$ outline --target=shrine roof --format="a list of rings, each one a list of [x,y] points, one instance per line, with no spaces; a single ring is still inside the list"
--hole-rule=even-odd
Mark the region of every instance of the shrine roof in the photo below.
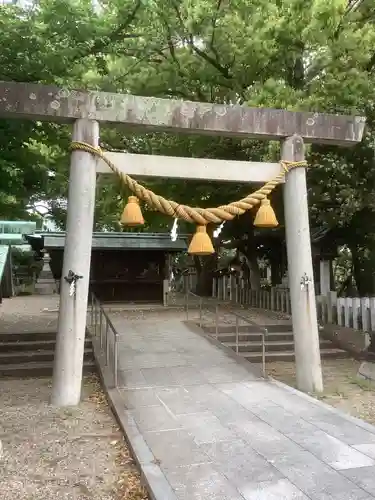
[[[183,235],[179,236],[176,241],[172,241],[169,233],[154,233],[112,232],[93,232],[92,249],[100,249],[104,250],[108,249],[139,250],[157,250],[175,252],[187,250],[187,236]],[[37,232],[33,235],[28,235],[26,238],[31,245],[41,239],[43,240],[43,247],[47,249],[62,249],[65,244],[65,232]]]

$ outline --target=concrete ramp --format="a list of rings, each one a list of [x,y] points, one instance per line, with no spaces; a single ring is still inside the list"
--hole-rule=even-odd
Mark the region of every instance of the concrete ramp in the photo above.
[[[236,355],[188,326],[176,312],[129,314],[111,314],[111,319],[121,338],[119,353],[119,388],[108,391],[110,397],[149,487],[152,498],[163,500],[247,500],[306,499],[367,500],[375,498],[375,427],[343,414],[321,402],[276,382],[262,379],[250,363],[243,360],[237,361]]]

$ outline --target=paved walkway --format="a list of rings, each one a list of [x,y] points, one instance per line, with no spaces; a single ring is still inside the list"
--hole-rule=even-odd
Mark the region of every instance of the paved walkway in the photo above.
[[[182,322],[183,317],[165,313],[130,317],[117,312],[110,315],[122,338],[119,364],[121,390],[127,424],[134,431],[128,436],[135,450],[143,450],[138,455],[145,475],[154,474],[156,465],[164,480],[155,496],[159,500],[292,500],[296,499],[343,500],[367,500],[375,498],[375,427],[353,418],[279,383],[261,379],[253,367],[245,362],[236,361],[235,357]]]

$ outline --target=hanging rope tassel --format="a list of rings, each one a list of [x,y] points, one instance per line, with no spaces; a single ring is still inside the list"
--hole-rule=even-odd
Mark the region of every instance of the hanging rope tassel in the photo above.
[[[298,167],[305,167],[308,163],[305,161],[294,162],[281,160],[282,170],[273,180],[267,182],[260,188],[254,192],[239,200],[228,204],[213,208],[190,207],[165,198],[154,193],[124,173],[112,162],[107,158],[101,149],[82,142],[73,141],[70,146],[71,150],[85,151],[101,158],[118,177],[123,187],[129,188],[139,199],[144,201],[151,207],[166,215],[179,218],[191,223],[195,223],[201,226],[211,223],[218,224],[225,221],[229,221],[258,205],[267,196],[284,180],[286,174],[290,169]]]
[[[198,255],[203,256],[212,254],[216,252],[215,251],[211,240],[206,230],[206,226],[197,226],[196,232],[193,237],[190,244],[188,249],[188,253],[192,255]]]
[[[139,201],[137,197],[133,196],[129,196],[128,201],[123,211],[120,222],[123,225],[133,227],[145,224],[144,223],[144,219],[139,205]]]
[[[118,168],[105,155],[99,147],[94,147],[83,142],[73,141],[70,146],[71,151],[85,151],[101,158],[118,177],[123,187],[129,188],[136,196],[130,197],[122,215],[121,222],[126,225],[135,226],[145,224],[139,205],[138,199],[145,201],[147,205],[166,215],[182,219],[188,222],[198,224],[197,231],[192,240],[189,249],[189,253],[200,255],[206,255],[214,253],[212,243],[206,232],[206,223],[219,224],[223,222],[230,221],[256,206],[261,204],[255,219],[254,224],[259,227],[276,227],[278,223],[274,212],[267,197],[284,179],[288,171],[293,168],[307,166],[306,161],[281,161],[282,170],[275,178],[265,183],[261,188],[241,199],[222,206],[210,208],[191,207],[187,205],[183,205],[156,194],[139,183]]]
[[[264,198],[261,202],[260,206],[257,212],[254,222],[254,226],[258,227],[267,228],[273,228],[278,226],[278,222],[277,218],[268,198]]]

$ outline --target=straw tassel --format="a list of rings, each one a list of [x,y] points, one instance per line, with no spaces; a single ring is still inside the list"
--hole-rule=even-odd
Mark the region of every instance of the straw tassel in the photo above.
[[[273,228],[278,226],[278,222],[274,211],[272,207],[268,198],[264,198],[261,202],[260,206],[257,212],[254,222],[254,226],[258,227],[269,228]]]
[[[123,211],[121,218],[121,224],[128,226],[138,226],[144,224],[144,219],[139,205],[139,201],[137,197],[133,196],[129,196],[128,201]]]
[[[189,246],[188,253],[194,255],[202,255],[200,256],[209,255],[215,253],[214,246],[213,248],[212,242],[206,230],[206,226],[197,226],[196,232],[193,237]]]

